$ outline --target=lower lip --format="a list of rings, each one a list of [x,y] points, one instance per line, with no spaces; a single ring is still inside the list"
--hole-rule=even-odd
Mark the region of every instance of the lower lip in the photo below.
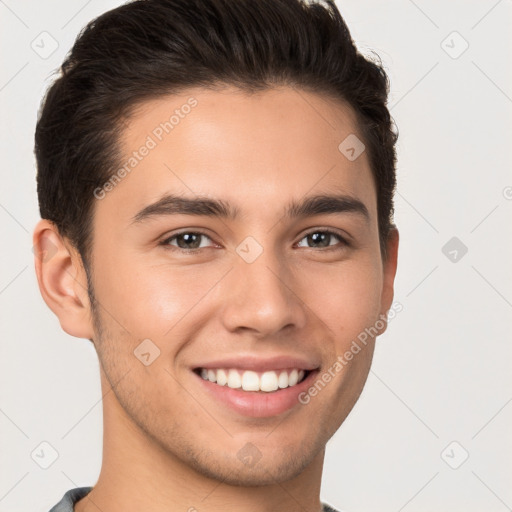
[[[271,392],[251,391],[244,391],[239,388],[235,389],[231,388],[226,385],[222,386],[208,380],[206,380],[196,373],[192,372],[201,382],[207,392],[216,399],[238,413],[250,417],[270,417],[278,415],[292,408],[300,403],[298,398],[299,394],[307,390],[317,374],[319,370],[312,370],[303,381],[296,385]]]

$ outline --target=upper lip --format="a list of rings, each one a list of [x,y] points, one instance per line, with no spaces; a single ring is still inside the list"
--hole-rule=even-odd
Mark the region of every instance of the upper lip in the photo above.
[[[238,354],[235,356],[227,357],[220,359],[213,360],[196,365],[194,369],[200,368],[211,369],[231,368],[245,370],[250,370],[258,372],[276,370],[288,368],[293,368],[307,370],[314,370],[318,368],[319,364],[314,362],[310,359],[298,356],[280,355],[269,357],[257,357],[253,355],[244,355]]]

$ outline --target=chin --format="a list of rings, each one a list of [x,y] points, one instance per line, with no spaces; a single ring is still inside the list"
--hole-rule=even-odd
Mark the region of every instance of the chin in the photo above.
[[[253,443],[247,442],[242,449],[236,450],[227,455],[227,450],[208,452],[193,450],[187,450],[184,462],[199,474],[231,486],[257,487],[276,484],[292,480],[305,471],[315,460],[319,455],[323,456],[324,446],[321,439],[311,443],[304,439],[299,443],[292,445],[277,447],[268,446],[260,451]]]
[[[253,465],[245,465],[235,458],[229,463],[225,461],[209,464],[202,464],[198,460],[193,466],[197,472],[209,478],[216,480],[228,485],[238,487],[258,487],[272,485],[292,480],[303,472],[311,461],[306,461],[302,459],[273,460],[263,463],[262,460]]]

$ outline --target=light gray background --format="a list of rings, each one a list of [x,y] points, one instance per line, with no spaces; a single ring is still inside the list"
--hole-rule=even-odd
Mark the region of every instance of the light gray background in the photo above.
[[[378,342],[373,368],[361,398],[346,422],[328,444],[321,498],[350,512],[497,511],[512,510],[512,396],[510,327],[512,314],[512,245],[510,236],[512,215],[512,57],[511,38],[512,4],[511,0],[451,1],[348,1],[337,2],[361,51],[375,50],[382,58],[391,80],[390,110],[400,130],[396,221],[402,235],[395,297],[404,307]],[[0,35],[3,58],[0,79],[1,125],[1,166],[0,219],[2,235],[0,258],[1,363],[0,429],[1,451],[0,512],[47,511],[70,487],[95,484],[101,461],[101,394],[96,356],[89,342],[67,336],[40,296],[34,272],[31,236],[38,217],[33,150],[33,134],[38,106],[53,69],[58,67],[84,24],[120,1],[28,1],[0,0]],[[469,249],[454,262],[441,250],[455,236]],[[42,469],[30,456],[35,449],[41,463],[50,462],[51,450],[42,441],[48,442],[60,455],[48,469]],[[59,44],[55,52],[43,59],[38,53],[52,50],[52,38]],[[460,56],[466,40],[470,47]]]

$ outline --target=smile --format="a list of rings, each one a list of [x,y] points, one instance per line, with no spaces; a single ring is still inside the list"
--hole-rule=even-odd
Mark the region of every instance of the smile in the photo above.
[[[239,415],[256,418],[268,418],[276,416],[296,408],[304,407],[298,399],[299,395],[307,390],[311,385],[319,372],[318,368],[313,370],[293,368],[288,368],[258,372],[251,370],[242,370],[234,368],[204,368],[200,367],[193,370],[192,374],[196,376],[199,387],[209,399],[213,399],[215,403],[224,407]]]
[[[295,386],[306,378],[310,371],[295,368],[291,369],[273,370],[261,372],[257,372],[249,370],[229,369],[213,369],[199,368],[194,370],[205,380],[215,383],[220,386],[226,386],[233,389],[240,389],[244,391],[249,391],[264,392],[268,393]]]

